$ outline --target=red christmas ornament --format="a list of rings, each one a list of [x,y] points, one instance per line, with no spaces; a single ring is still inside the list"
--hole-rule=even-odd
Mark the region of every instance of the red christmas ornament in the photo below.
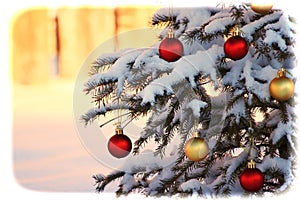
[[[226,57],[227,57],[233,60],[238,60],[244,58],[248,52],[248,44],[246,40],[242,37],[238,35],[236,35],[227,39],[224,45],[224,50]]]
[[[159,46],[159,54],[161,58],[169,62],[173,62],[176,61],[182,57],[183,53],[183,46],[181,42],[181,41],[176,38],[174,38],[174,31],[171,29],[170,29],[166,38],[162,40]]]
[[[252,159],[248,164],[248,168],[241,173],[240,178],[240,183],[244,190],[248,191],[249,192],[256,192],[260,190],[263,186],[264,180],[264,176],[262,172],[257,168],[256,169],[255,163]]]
[[[112,155],[117,158],[122,158],[127,156],[130,152],[132,148],[132,143],[129,137],[123,134],[123,130],[120,126],[116,126],[118,127],[115,129],[116,134],[109,139],[108,145],[108,149],[111,154]]]

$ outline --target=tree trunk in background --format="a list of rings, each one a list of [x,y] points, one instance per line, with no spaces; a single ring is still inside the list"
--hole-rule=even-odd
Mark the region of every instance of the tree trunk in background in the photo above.
[[[149,22],[157,7],[119,7],[115,8],[93,7],[86,7],[70,8],[66,7],[55,10],[47,9],[30,9],[20,14],[12,21],[11,62],[12,66],[13,81],[23,84],[36,84],[45,83],[54,75],[58,75],[58,77],[71,80],[75,79],[84,61],[93,50],[104,42],[110,39],[114,40],[112,49],[116,49],[132,47],[140,47],[140,45],[152,45],[153,41],[157,40],[156,35],[152,34],[142,36],[139,32],[134,31],[126,35],[126,37],[118,37],[113,39],[113,36],[137,29],[146,28],[150,28]],[[110,48],[107,52],[112,52]]]
[[[12,22],[13,23],[11,31],[11,51],[12,53],[11,58],[12,58],[11,62],[12,66],[11,70],[13,79],[15,81],[23,84],[38,83],[45,83],[49,78],[50,70],[49,63],[50,65],[49,44],[49,22],[48,13],[47,9],[38,9],[34,10],[27,10],[19,13]]]
[[[150,24],[151,18],[154,13],[159,7],[116,7],[115,14],[117,19],[116,23],[117,33],[120,34],[117,38],[118,46],[117,48],[119,49],[131,47],[132,48],[143,47],[140,45],[150,45],[154,44],[154,41],[157,40],[157,35],[150,33],[148,35],[144,35],[144,37],[141,37],[141,32],[136,30],[139,29],[146,28],[150,28]],[[127,31],[132,31],[129,33],[124,36]],[[159,32],[156,33],[159,34]]]
[[[115,27],[114,20],[115,22],[114,14],[114,10],[111,8],[83,8],[77,9],[63,8],[58,10],[58,15],[60,39],[61,47],[59,64],[60,68],[59,75],[63,78],[68,78],[75,79],[82,64],[91,51],[104,41],[108,39],[114,35]]]

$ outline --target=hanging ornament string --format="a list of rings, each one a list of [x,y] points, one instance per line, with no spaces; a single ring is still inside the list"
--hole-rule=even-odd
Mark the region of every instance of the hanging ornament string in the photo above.
[[[285,72],[289,74],[292,78],[294,78],[292,73],[287,70],[282,66],[280,70]]]
[[[255,144],[254,135],[253,137],[254,130],[252,126],[252,122],[250,120],[250,126],[247,130],[247,132],[248,132],[250,136],[250,140],[251,144],[250,143],[250,148],[248,149],[241,144],[240,147],[241,148],[247,153],[249,154],[250,159],[254,159],[253,151],[255,148]]]
[[[194,119],[194,120],[192,131],[193,129],[192,133],[193,132],[197,131],[198,127],[197,119]]]
[[[121,126],[123,122],[122,117],[131,113],[126,113],[125,115],[122,113],[121,104],[121,97],[118,97],[117,102],[117,106],[118,108],[116,112],[117,116],[116,118],[113,118],[117,121],[113,124],[118,127],[123,127],[123,128],[125,127]]]
[[[122,122],[125,123],[122,127],[124,128],[132,122],[135,118],[136,117],[131,117],[133,118],[128,118]],[[130,113],[129,112],[129,114],[130,114]]]
[[[123,117],[132,113],[129,112],[127,113],[125,113],[119,116],[113,118],[103,123],[99,126],[100,128],[111,122],[116,120],[121,117]],[[118,122],[116,123],[113,124],[116,125],[120,123]]]
[[[252,126],[252,122],[250,118],[250,123],[249,121],[250,127],[248,128],[248,132],[251,136],[251,144],[249,154],[250,160],[253,160],[254,158],[253,151],[255,147],[254,136],[253,137],[254,130]]]
[[[245,146],[244,147],[241,143],[240,148],[241,148],[247,153],[249,154],[250,160],[253,160],[254,158],[253,151],[255,148],[255,142],[253,132],[254,134],[254,129],[252,123],[250,111],[249,112],[249,118],[250,116],[249,122],[249,126],[247,130],[248,133],[250,138],[250,146],[248,150]],[[252,99],[252,95],[250,92],[247,96],[247,100],[246,98],[245,102],[247,101],[248,104],[250,104]]]
[[[250,143],[250,148],[249,152],[247,152],[249,156],[249,160],[247,164],[247,168],[241,173],[239,178],[240,184],[244,190],[248,191],[249,192],[256,192],[262,189],[264,182],[264,175],[257,167],[256,169],[256,164],[254,160],[255,155],[254,154],[255,145],[254,134],[253,136],[254,131],[252,123],[251,115],[251,111],[249,109],[249,127],[247,131],[249,135],[251,144]],[[245,99],[245,104],[247,101],[248,105],[252,105],[252,95],[250,92],[247,96],[247,99]]]
[[[123,122],[122,117],[127,115],[131,114],[130,112],[125,114],[123,114],[123,112],[121,108],[120,99],[119,97],[118,99],[118,115],[117,119],[118,117],[118,122],[116,123],[117,127],[118,125],[121,126],[121,124],[123,129],[132,122],[135,118],[135,117],[125,119]],[[125,123],[123,126],[122,123]]]
[[[123,113],[122,115],[120,96],[117,100],[118,106],[117,115],[118,115],[116,119],[117,119],[117,123],[115,123],[116,126],[115,131],[115,135],[112,136],[109,140],[107,146],[108,150],[112,156],[119,159],[128,156],[131,151],[132,147],[132,143],[129,137],[123,133],[122,119]]]
[[[107,124],[113,121],[114,121],[116,122],[112,125],[119,126],[121,126],[122,125],[122,128],[124,128],[131,122],[135,119],[135,117],[131,118],[128,118],[123,121],[122,118],[123,117],[127,116],[133,113],[129,112],[125,113],[123,113],[121,106],[119,102],[121,101],[118,98],[118,108],[116,112],[117,114],[117,116],[103,123],[99,126],[101,128]],[[127,124],[123,125],[122,124],[122,123],[126,123]]]
[[[254,129],[252,124],[251,111],[250,109],[248,114],[249,116],[249,125],[248,132],[251,136],[251,143],[249,155],[250,159],[253,160],[254,158],[253,152],[255,147],[254,138]],[[247,98],[247,102],[248,106],[252,104],[252,94],[250,91]]]
[[[174,20],[173,22],[174,18],[173,13],[174,15],[173,9],[173,5],[171,1],[169,3],[169,13],[168,20],[171,21],[170,27],[172,27],[174,22]]]
[[[121,111],[120,98],[119,96],[118,101],[118,115],[117,113],[118,117],[118,121],[117,124],[120,125],[122,124],[122,119],[121,115],[122,115]]]

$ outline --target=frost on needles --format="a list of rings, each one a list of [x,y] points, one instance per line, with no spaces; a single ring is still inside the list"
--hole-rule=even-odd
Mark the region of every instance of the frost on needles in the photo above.
[[[247,166],[250,156],[251,140],[255,141],[255,148],[251,150],[251,156],[265,176],[263,188],[257,193],[261,195],[268,193],[275,194],[285,190],[292,184],[296,153],[295,142],[295,125],[296,117],[294,112],[295,102],[294,97],[285,102],[277,102],[269,95],[269,84],[283,65],[291,74],[296,62],[293,47],[295,40],[295,34],[293,18],[285,14],[282,10],[274,9],[267,14],[261,15],[254,12],[246,4],[224,8],[173,8],[173,16],[170,16],[169,8],[161,8],[152,16],[152,26],[164,27],[159,37],[164,38],[170,26],[174,28],[176,37],[181,41],[184,47],[184,56],[176,62],[167,62],[159,57],[158,48],[160,41],[147,48],[130,48],[108,54],[100,55],[91,68],[90,77],[85,84],[84,92],[92,95],[92,99],[98,106],[87,111],[82,118],[87,125],[102,115],[121,108],[128,111],[130,120],[146,116],[147,122],[139,137],[134,143],[133,154],[125,165],[116,171],[106,175],[99,174],[94,176],[97,192],[105,191],[106,186],[116,180],[118,184],[117,194],[141,193],[149,196],[174,195],[224,196],[249,194],[239,185],[239,175]],[[248,53],[243,59],[235,61],[226,58],[223,50],[224,38],[237,23],[250,47]],[[190,138],[196,123],[203,138],[208,142],[210,150],[206,160],[195,162],[188,160],[183,151],[185,142]],[[143,150],[151,140],[156,142],[152,153],[145,154]],[[217,90],[217,95],[212,95],[210,90]],[[166,153],[168,148],[174,148],[170,153]],[[248,128],[252,126],[253,132],[249,133]],[[179,136],[180,140],[174,140],[175,136]]]

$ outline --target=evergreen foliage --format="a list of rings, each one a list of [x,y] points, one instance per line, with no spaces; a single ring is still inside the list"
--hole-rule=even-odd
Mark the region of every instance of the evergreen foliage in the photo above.
[[[120,180],[117,195],[124,195],[134,192],[152,196],[197,194],[201,196],[215,196],[248,195],[239,184],[239,175],[247,166],[248,161],[252,156],[265,176],[264,188],[258,193],[283,191],[292,183],[296,152],[295,143],[295,102],[294,97],[285,102],[277,102],[268,93],[269,83],[276,76],[277,71],[283,66],[290,72],[295,65],[295,56],[293,52],[293,46],[295,42],[295,32],[292,18],[285,15],[283,11],[274,9],[265,15],[255,14],[247,4],[225,8],[174,8],[171,17],[167,9],[162,8],[155,13],[152,19],[152,26],[165,27],[161,33],[160,38],[164,38],[170,25],[175,31],[175,36],[181,40],[185,49],[185,55],[177,62],[169,63],[159,58],[157,43],[151,49],[127,49],[114,53],[102,55],[91,65],[90,78],[85,85],[85,93],[90,94],[99,107],[92,109],[81,117],[87,125],[99,116],[121,108],[128,110],[130,120],[145,116],[149,118],[139,138],[134,143],[133,153],[136,161],[131,168],[118,171],[106,176],[102,175],[93,176],[96,182],[96,191],[103,192],[106,186],[114,180]],[[250,47],[247,56],[239,61],[228,60],[223,52],[224,36],[230,35],[231,29],[238,25]],[[191,137],[191,133],[195,128],[195,123],[203,138],[209,143],[210,152],[207,158],[199,162],[192,162],[185,157],[183,149],[186,141]],[[148,167],[142,166],[143,149],[151,139],[157,143],[152,155],[162,159],[174,158],[168,165],[154,163]],[[177,145],[177,151],[172,155],[166,155],[166,150],[172,143],[176,135],[180,135],[180,141]],[[221,90],[218,96],[212,97],[206,86]],[[250,150],[253,141],[255,149]],[[257,118],[260,113],[261,119]]]

